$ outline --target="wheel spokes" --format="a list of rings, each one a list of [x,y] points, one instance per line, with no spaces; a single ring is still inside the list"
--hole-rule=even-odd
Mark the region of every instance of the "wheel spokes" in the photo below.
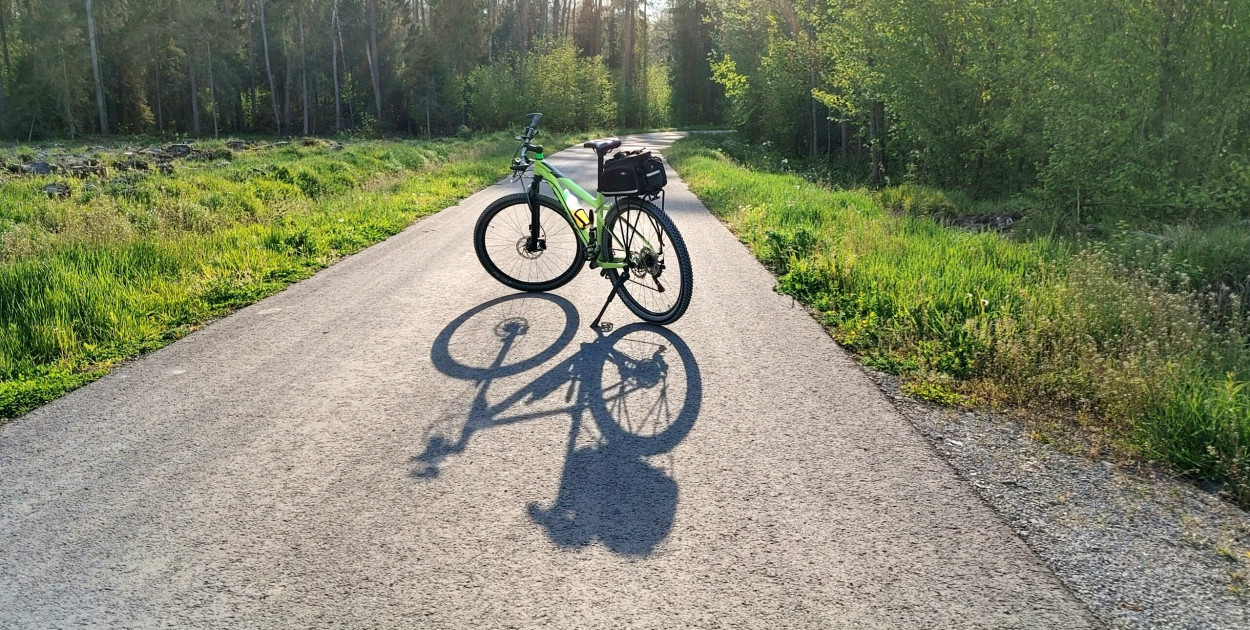
[[[620,272],[629,274],[628,282],[622,287],[640,308],[658,315],[667,312],[676,306],[684,280],[681,276],[680,265],[668,266],[665,261],[666,243],[673,242],[660,221],[650,213],[640,208],[630,207],[620,212],[611,228],[611,237],[614,248],[618,247],[624,249],[624,256],[630,263],[630,267]]]
[[[553,210],[540,205],[538,218],[540,243],[534,244],[540,248],[530,251],[530,239],[531,211],[527,203],[504,207],[491,220],[484,234],[484,248],[488,257],[498,270],[516,281],[532,284],[542,284],[557,279],[577,263],[578,242],[575,234],[564,219]]]

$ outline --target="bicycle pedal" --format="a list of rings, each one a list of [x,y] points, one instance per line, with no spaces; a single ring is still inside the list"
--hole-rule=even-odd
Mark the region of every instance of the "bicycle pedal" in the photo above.
[[[606,333],[611,332],[614,327],[614,324],[610,322],[601,322],[598,327],[601,332]]]

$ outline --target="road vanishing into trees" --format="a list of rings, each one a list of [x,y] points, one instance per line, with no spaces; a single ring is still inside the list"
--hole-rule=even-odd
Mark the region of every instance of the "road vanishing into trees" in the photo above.
[[[666,204],[693,253],[694,301],[686,316],[667,330],[643,326],[617,301],[605,317],[617,327],[605,335],[588,328],[610,285],[591,271],[551,295],[517,295],[491,279],[475,259],[470,233],[484,205],[520,185],[494,185],[410,229],[0,428],[0,627],[493,628],[497,627],[1096,628],[1093,618],[1011,529],[980,500],[803,309],[772,290],[775,280],[671,172]],[[586,185],[594,182],[594,155],[577,147],[552,156],[551,161]],[[677,135],[637,135],[626,143],[664,149]]]

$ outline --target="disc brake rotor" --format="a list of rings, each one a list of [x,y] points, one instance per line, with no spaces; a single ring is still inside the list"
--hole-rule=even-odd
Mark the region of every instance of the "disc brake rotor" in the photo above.
[[[644,247],[636,256],[636,261],[631,270],[634,276],[638,278],[642,278],[646,275],[650,275],[657,278],[662,274],[665,267],[663,261],[662,254],[657,254],[648,247]]]
[[[531,260],[541,257],[544,251],[543,249],[536,249],[530,252],[526,245],[529,239],[527,236],[523,236],[516,242],[516,248],[519,255],[524,258]]]

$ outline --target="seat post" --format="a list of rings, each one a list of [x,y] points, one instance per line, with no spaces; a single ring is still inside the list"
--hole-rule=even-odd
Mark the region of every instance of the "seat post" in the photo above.
[[[604,153],[600,151],[596,150],[597,157],[598,161],[598,169],[597,176],[600,177],[602,176],[602,172],[604,165]]]

